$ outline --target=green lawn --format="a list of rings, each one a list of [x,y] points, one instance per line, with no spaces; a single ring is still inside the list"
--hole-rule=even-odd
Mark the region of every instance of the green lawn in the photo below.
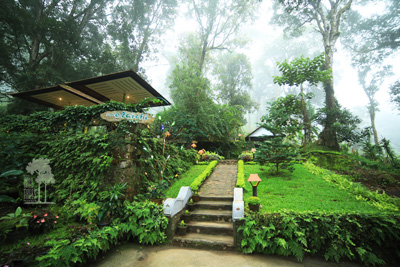
[[[280,212],[284,209],[298,212],[313,211],[336,212],[351,212],[374,213],[381,212],[379,209],[362,200],[357,200],[356,196],[344,190],[339,189],[337,185],[327,182],[321,177],[310,173],[303,165],[297,164],[293,173],[284,171],[280,174],[276,175],[268,170],[268,167],[257,165],[245,165],[245,179],[247,179],[251,173],[257,173],[262,180],[258,187],[258,197],[261,199],[262,211],[270,213]],[[246,189],[244,195],[245,202],[248,197],[252,196],[252,189],[250,184],[246,180]]]
[[[176,198],[179,192],[179,191],[182,186],[190,186],[194,179],[198,176],[206,169],[208,165],[194,165],[186,172],[180,176],[179,176],[178,180],[176,180],[166,193],[166,197],[169,198]]]

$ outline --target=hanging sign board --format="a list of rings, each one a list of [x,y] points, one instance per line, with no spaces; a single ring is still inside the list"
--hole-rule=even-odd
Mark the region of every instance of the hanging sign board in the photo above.
[[[127,120],[144,124],[151,124],[154,120],[154,118],[148,114],[131,112],[129,111],[108,111],[101,114],[101,118],[107,121],[112,122],[118,122],[123,120]]]

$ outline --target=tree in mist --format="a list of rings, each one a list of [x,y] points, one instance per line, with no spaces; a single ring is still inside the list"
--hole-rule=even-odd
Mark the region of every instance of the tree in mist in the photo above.
[[[390,88],[390,91],[391,101],[396,105],[398,110],[400,111],[400,81],[396,81]]]
[[[116,7],[113,9],[111,22],[108,26],[108,33],[113,41],[117,57],[118,64],[124,69],[132,69],[143,74],[144,70],[140,67],[140,63],[149,58],[160,44],[161,35],[168,28],[172,26],[176,15],[177,4],[177,0],[150,0],[138,1],[118,0]]]
[[[286,26],[285,31],[295,35],[301,35],[305,24],[312,23],[317,27],[317,31],[321,34],[325,52],[325,69],[332,69],[333,64],[333,60],[336,42],[340,35],[340,26],[343,14],[350,9],[353,0],[332,0],[328,1],[310,0],[296,0],[292,1],[284,0],[277,0],[277,5],[275,5],[275,11],[274,19],[275,23]],[[336,133],[332,127],[336,120],[334,116],[335,112],[329,112],[336,108],[336,101],[334,93],[333,79],[324,82],[325,100],[326,110],[328,111],[327,119],[323,131],[320,133],[318,143],[325,146],[339,150],[339,147]]]
[[[304,150],[307,143],[311,142],[311,118],[310,118],[306,103],[306,96],[304,90],[304,86],[306,83],[310,85],[315,85],[321,82],[324,82],[331,79],[331,70],[320,70],[324,65],[324,54],[321,54],[313,59],[301,57],[297,58],[290,62],[286,60],[281,63],[277,62],[278,68],[282,75],[274,77],[274,83],[281,85],[298,86],[300,87],[301,111],[302,115],[304,136],[303,139]]]
[[[361,2],[364,5],[370,4],[372,9],[375,4],[383,5],[383,11],[366,17],[356,9],[348,12],[348,18],[345,24],[345,31],[342,40],[346,48],[352,52],[352,59],[353,65],[364,72],[369,70],[373,71],[381,65],[385,63],[383,61],[400,49],[400,1],[394,0],[387,0],[376,2],[370,0]],[[400,83],[398,80],[390,87],[391,101],[396,104],[400,94],[396,89]],[[392,74],[389,72],[380,72],[379,76],[382,81],[384,74]],[[362,84],[364,89],[373,87]],[[374,132],[374,136],[375,144],[377,144],[377,139]],[[369,106],[373,107],[371,100]],[[367,89],[372,93],[371,89]]]
[[[252,87],[252,72],[251,65],[246,55],[228,52],[220,55],[217,59],[214,69],[214,75],[216,76],[217,82],[215,88],[217,92],[219,101],[222,103],[232,106],[239,106],[243,107],[243,111],[251,112],[256,107],[256,103],[250,97],[249,91]]]
[[[257,6],[257,4],[252,1],[244,0],[235,1],[231,0],[188,0],[191,2],[191,6],[190,10],[196,20],[199,27],[198,34],[200,42],[199,64],[198,66],[201,71],[203,71],[205,60],[207,53],[213,50],[226,50],[231,51],[236,47],[240,45],[244,40],[240,38],[239,33],[240,26],[254,17],[254,12]]]
[[[241,106],[220,105],[213,102],[210,91],[210,81],[200,71],[197,65],[189,65],[183,63],[176,66],[172,73],[170,89],[171,89],[171,96],[174,102],[174,107],[163,113],[162,117],[166,118],[172,126],[174,120],[174,132],[179,133],[186,141],[190,138],[201,140],[227,141],[230,137],[233,138],[243,124],[241,118],[243,111]],[[177,117],[177,119],[172,118]]]
[[[375,121],[376,114],[379,110],[378,106],[379,104],[375,98],[375,95],[379,90],[383,82],[385,77],[392,73],[388,67],[386,67],[379,71],[373,74],[371,74],[371,67],[366,67],[363,69],[358,69],[358,75],[359,81],[364,91],[367,96],[369,102],[367,108],[370,118],[372,131],[375,145],[378,146],[379,142],[378,133],[376,128]],[[372,79],[368,77],[368,73],[369,74],[372,75]]]

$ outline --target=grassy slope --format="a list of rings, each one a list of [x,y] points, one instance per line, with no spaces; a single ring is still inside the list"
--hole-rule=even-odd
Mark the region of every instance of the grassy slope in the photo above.
[[[166,193],[166,197],[169,198],[176,198],[178,194],[181,187],[184,186],[190,186],[194,179],[198,176],[206,169],[208,165],[193,165],[188,171],[181,175],[179,179],[176,181],[174,183],[169,189]]]
[[[380,210],[361,200],[357,200],[355,196],[348,192],[340,189],[335,185],[325,181],[320,177],[308,172],[306,168],[302,165],[296,165],[296,170],[292,173],[286,172],[276,175],[267,170],[269,168],[256,165],[245,165],[245,179],[252,173],[258,173],[262,181],[258,187],[258,196],[261,199],[262,211],[267,212],[278,212],[283,209],[302,212],[307,211],[316,211],[333,212],[337,211],[348,212],[355,212],[372,213],[381,212]],[[245,200],[252,195],[252,189],[248,181],[246,184],[246,191],[244,195]]]

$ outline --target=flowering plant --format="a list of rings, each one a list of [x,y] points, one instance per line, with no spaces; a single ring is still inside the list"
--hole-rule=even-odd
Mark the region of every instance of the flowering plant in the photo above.
[[[35,233],[41,233],[46,232],[54,228],[57,223],[58,223],[59,217],[50,211],[46,209],[44,209],[44,210],[32,212],[32,216],[30,220],[28,222],[29,226],[29,230]]]

